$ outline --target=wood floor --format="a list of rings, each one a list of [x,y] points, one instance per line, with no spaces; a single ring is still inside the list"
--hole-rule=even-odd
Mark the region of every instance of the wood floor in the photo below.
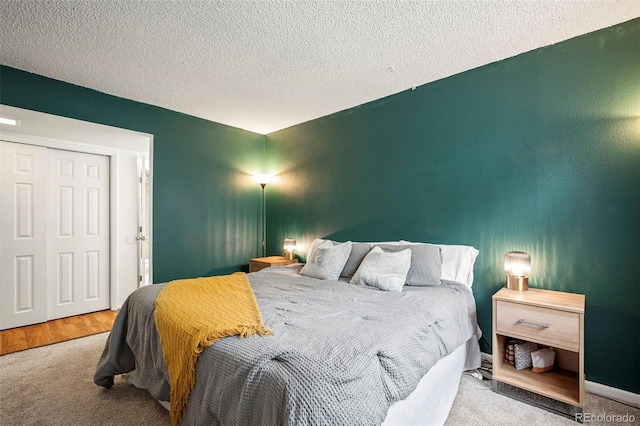
[[[0,355],[2,355],[73,339],[103,332],[110,331],[118,311],[105,310],[97,312],[54,320],[43,323],[0,331]]]

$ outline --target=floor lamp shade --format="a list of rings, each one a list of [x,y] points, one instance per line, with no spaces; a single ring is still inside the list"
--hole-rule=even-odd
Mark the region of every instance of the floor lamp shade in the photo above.
[[[266,174],[255,174],[254,177],[257,183],[258,183],[264,188],[267,184],[272,182],[273,178],[273,176]]]

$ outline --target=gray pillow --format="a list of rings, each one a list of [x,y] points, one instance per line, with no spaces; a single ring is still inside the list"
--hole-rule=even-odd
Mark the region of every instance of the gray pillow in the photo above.
[[[349,256],[352,244],[350,241],[340,244],[334,246],[330,241],[326,241],[318,246],[309,260],[300,271],[300,275],[326,280],[337,281]]]
[[[341,273],[341,277],[345,277],[349,278],[353,277],[364,258],[368,254],[371,249],[371,244],[365,243],[352,243],[351,251],[348,259]]]
[[[411,249],[411,265],[407,275],[407,279],[406,284],[412,286],[433,286],[440,285],[440,281],[442,272],[442,262],[441,247],[434,245],[395,245],[381,244],[376,246],[378,246],[387,252],[396,252],[407,249]]]

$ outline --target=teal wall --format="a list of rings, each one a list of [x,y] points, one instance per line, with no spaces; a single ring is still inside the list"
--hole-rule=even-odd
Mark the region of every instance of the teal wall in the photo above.
[[[501,259],[507,250],[522,250],[532,254],[531,286],[586,294],[586,379],[640,393],[640,286],[638,282],[640,248],[640,19],[635,20],[463,73],[354,108],[266,135],[267,169],[279,174],[278,181],[268,187],[268,253],[281,253],[283,237],[292,237],[307,245],[316,237],[366,241],[397,239],[471,245],[479,249],[473,289],[477,302],[479,321],[487,342],[491,340],[491,297],[505,282]]]
[[[245,268],[249,258],[258,255],[258,228],[260,209],[260,188],[253,180],[250,174],[262,171],[264,136],[149,105],[113,96],[11,68],[1,66],[0,71],[0,103],[31,110],[153,134],[153,261],[154,283],[173,279],[227,273]]]

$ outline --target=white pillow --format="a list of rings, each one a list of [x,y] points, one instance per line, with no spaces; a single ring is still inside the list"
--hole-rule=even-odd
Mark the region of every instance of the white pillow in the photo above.
[[[375,246],[365,257],[349,283],[372,286],[382,290],[400,292],[406,281],[406,277],[411,264],[411,250],[408,249],[397,252],[384,252],[380,247]]]
[[[331,241],[325,241],[315,249],[305,265],[301,270],[300,274],[305,276],[327,280],[338,280],[348,258],[351,250],[351,242],[349,241],[334,246]]]
[[[320,245],[329,240],[321,239],[315,239],[312,243],[309,250],[307,254],[306,261],[307,263],[311,261],[313,258],[315,252]]]
[[[430,244],[440,246],[442,255],[442,272],[441,279],[459,282],[464,284],[471,288],[473,283],[474,276],[473,272],[474,262],[480,252],[472,246],[458,245]],[[405,241],[401,241],[402,244],[429,244],[427,243],[416,243]]]

